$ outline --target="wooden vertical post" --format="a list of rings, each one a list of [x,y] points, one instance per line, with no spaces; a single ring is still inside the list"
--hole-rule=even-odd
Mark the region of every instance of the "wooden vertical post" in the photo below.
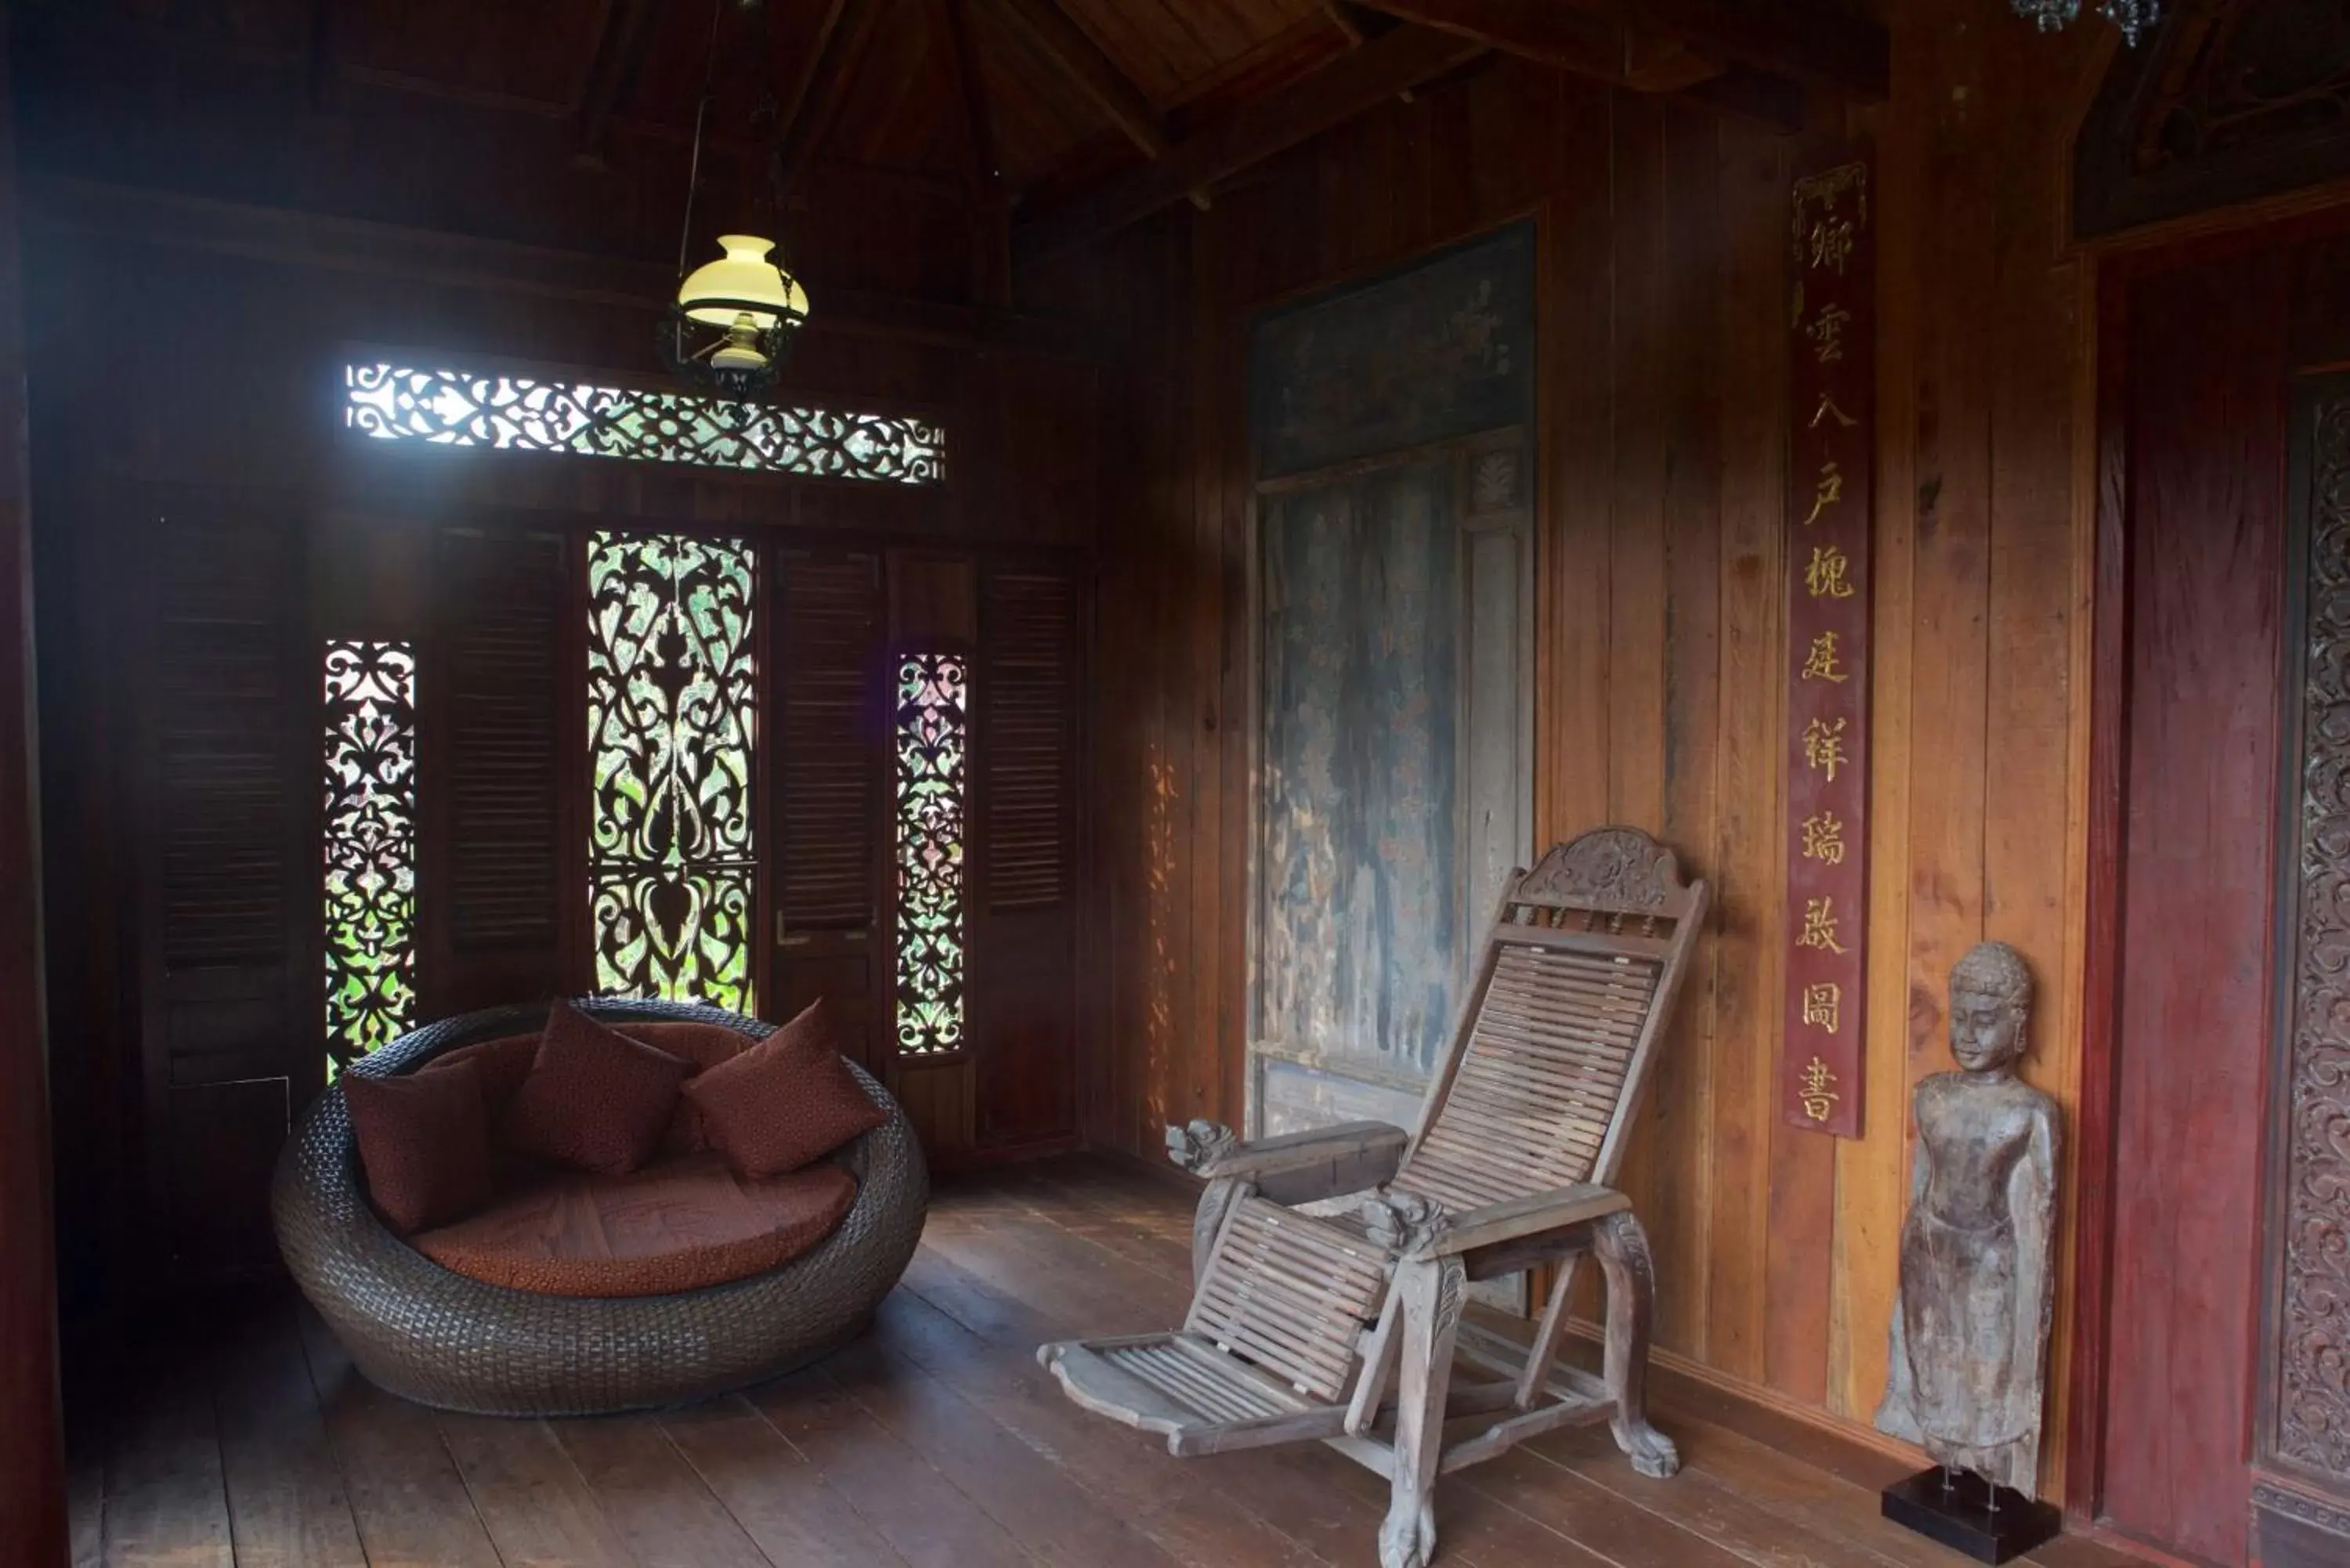
[[[1408,1261],[1399,1264],[1393,1285],[1399,1298],[1402,1342],[1398,1380],[1397,1428],[1392,1450],[1390,1508],[1378,1536],[1382,1568],[1427,1568],[1435,1552],[1433,1491],[1442,1457],[1444,1416],[1454,1344],[1465,1288],[1464,1266],[1459,1257]]]
[[[0,1511],[11,1563],[47,1568],[68,1562],[57,1351],[55,1253],[38,926],[39,867],[36,834],[31,600],[25,367],[19,309],[18,235],[4,8],[0,8]]]

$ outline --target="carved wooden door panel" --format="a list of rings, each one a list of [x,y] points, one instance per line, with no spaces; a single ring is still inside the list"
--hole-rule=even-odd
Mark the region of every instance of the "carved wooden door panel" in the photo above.
[[[1255,778],[1248,1121],[1259,1135],[1363,1116],[1409,1125],[1452,1023],[1469,947],[1508,870],[1530,850],[1531,606],[1532,228],[1523,224],[1264,317],[1255,332],[1250,395],[1257,462]]]

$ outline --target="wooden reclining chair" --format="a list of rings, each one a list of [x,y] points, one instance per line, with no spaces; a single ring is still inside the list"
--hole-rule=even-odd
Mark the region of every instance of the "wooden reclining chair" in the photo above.
[[[1228,1129],[1201,1121],[1168,1132],[1175,1161],[1208,1179],[1194,1228],[1194,1301],[1180,1332],[1045,1345],[1038,1356],[1078,1405],[1166,1438],[1178,1457],[1318,1438],[1391,1480],[1391,1506],[1379,1540],[1383,1568],[1423,1568],[1434,1552],[1434,1480],[1553,1428],[1605,1419],[1640,1473],[1666,1477],[1679,1469],[1675,1447],[1646,1421],[1642,1388],[1653,1304],[1653,1271],[1645,1234],[1613,1179],[1649,1067],[1706,910],[1706,884],[1682,882],[1673,854],[1639,831],[1617,826],[1587,833],[1510,878],[1449,1050],[1411,1131],[1364,1121],[1240,1145]],[[1466,1283],[1545,1263],[1560,1265],[1530,1349],[1460,1318]],[[1607,1286],[1604,1378],[1556,1363],[1576,1260],[1596,1252]],[[1359,1213],[1317,1217],[1292,1207],[1367,1192]],[[1489,1379],[1452,1382],[1455,1357]]]

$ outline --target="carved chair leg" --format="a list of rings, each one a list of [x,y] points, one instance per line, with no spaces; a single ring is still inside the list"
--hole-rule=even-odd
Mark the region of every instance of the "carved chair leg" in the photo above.
[[[1433,1493],[1442,1453],[1444,1415],[1457,1328],[1465,1293],[1465,1270],[1457,1257],[1399,1264],[1394,1285],[1400,1297],[1402,1342],[1399,1378],[1390,1509],[1378,1535],[1381,1568],[1426,1568],[1435,1554]]]
[[[1632,1212],[1623,1210],[1598,1222],[1594,1233],[1594,1251],[1601,1262],[1607,1290],[1604,1379],[1617,1408],[1611,1423],[1614,1438],[1641,1475],[1660,1479],[1673,1475],[1680,1465],[1673,1442],[1648,1422],[1645,1407],[1645,1383],[1652,1330],[1655,1286],[1652,1259],[1645,1231]]]

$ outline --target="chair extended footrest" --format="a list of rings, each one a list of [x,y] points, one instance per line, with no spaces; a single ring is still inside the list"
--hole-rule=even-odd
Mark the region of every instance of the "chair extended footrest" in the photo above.
[[[1185,1456],[1334,1436],[1343,1431],[1346,1407],[1309,1399],[1193,1333],[1175,1333],[1049,1344],[1039,1348],[1038,1358],[1076,1404],[1128,1426],[1167,1436],[1170,1453]]]

